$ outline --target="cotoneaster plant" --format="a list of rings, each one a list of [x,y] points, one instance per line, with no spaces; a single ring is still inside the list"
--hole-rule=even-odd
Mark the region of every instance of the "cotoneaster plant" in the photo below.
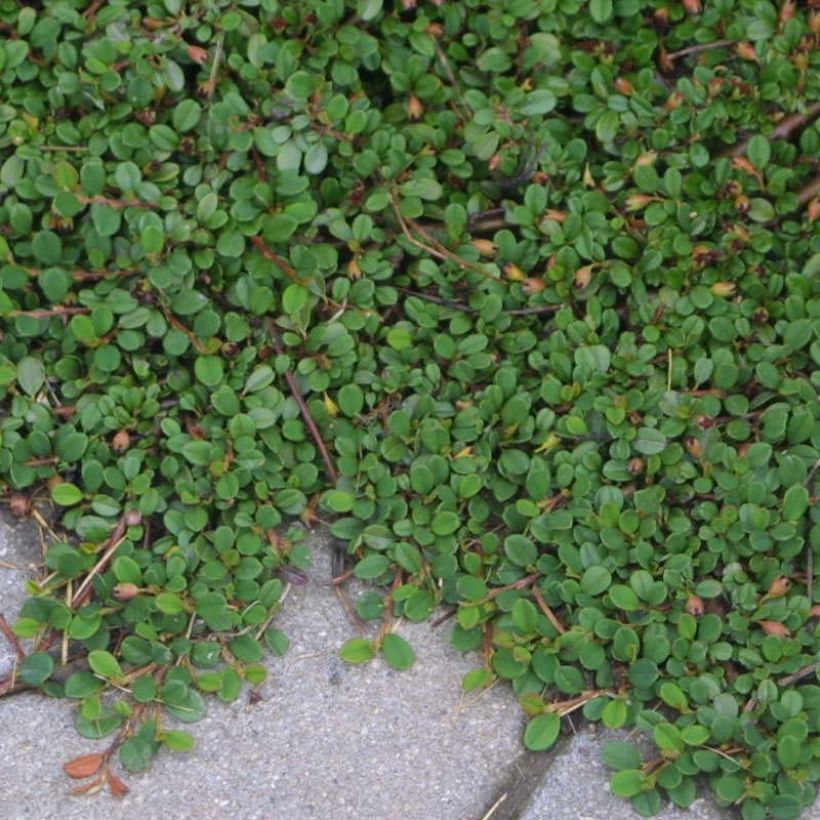
[[[814,801],[820,772],[817,585],[819,453],[820,97],[820,8],[791,0],[519,0],[450,2],[305,0],[0,1],[0,491],[14,514],[35,517],[50,533],[44,571],[8,636],[21,656],[0,694],[31,688],[73,700],[76,729],[87,738],[113,737],[109,749],[66,764],[83,789],[128,789],[112,768],[115,752],[127,771],[146,768],[159,748],[189,749],[194,739],[166,722],[201,719],[209,692],[226,702],[265,678],[264,652],[284,653],[288,640],[274,625],[289,583],[305,581],[304,525],[325,522],[346,548],[352,576],[372,584],[355,603],[356,616],[377,626],[342,646],[342,658],[358,664],[379,655],[399,670],[413,664],[414,651],[395,629],[400,619],[451,621],[453,645],[478,657],[465,691],[508,679],[529,718],[523,741],[533,751],[553,745],[569,712],[648,735],[658,750],[646,759],[629,739],[605,747],[613,788],[643,816],[656,814],[665,798],[688,807],[700,782],[746,820],[797,818]]]

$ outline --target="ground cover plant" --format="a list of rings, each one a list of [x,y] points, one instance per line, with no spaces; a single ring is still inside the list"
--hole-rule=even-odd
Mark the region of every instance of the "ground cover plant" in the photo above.
[[[193,737],[166,723],[201,719],[209,692],[226,702],[265,678],[264,653],[288,648],[274,621],[289,583],[303,582],[309,558],[295,523],[327,522],[349,557],[348,575],[373,584],[354,604],[357,618],[377,625],[340,649],[355,664],[379,655],[399,669],[415,656],[395,626],[436,616],[460,650],[476,650],[479,665],[463,679],[468,692],[508,679],[529,718],[523,741],[533,751],[550,747],[569,712],[649,735],[658,752],[645,760],[630,739],[605,747],[614,790],[647,817],[666,799],[688,807],[699,781],[746,819],[795,818],[814,800],[820,768],[817,596],[812,559],[818,549],[820,255],[818,149],[820,8],[791,0],[502,0],[496,1],[180,0],[0,2],[0,491],[13,512],[54,529],[45,568],[14,627],[0,623],[21,657],[2,694],[33,687],[74,700],[76,729],[87,738],[112,737],[110,749],[66,764],[82,790],[127,788],[112,767],[115,752],[126,770],[143,770],[159,748],[190,749]]]

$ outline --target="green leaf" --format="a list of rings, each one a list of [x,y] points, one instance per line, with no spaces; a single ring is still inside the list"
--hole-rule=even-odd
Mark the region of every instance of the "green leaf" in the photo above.
[[[763,170],[769,163],[771,152],[769,143],[766,137],[760,134],[755,134],[750,138],[747,148],[747,153],[750,160],[757,170]]]
[[[201,356],[196,359],[194,366],[195,373],[198,380],[208,387],[215,387],[220,384],[224,376],[223,363],[220,358],[213,356]]]
[[[415,653],[412,647],[405,639],[398,635],[391,632],[386,635],[382,643],[382,652],[388,664],[393,668],[399,670],[403,670],[409,668],[415,661]]]
[[[52,674],[54,667],[54,662],[50,655],[44,652],[32,652],[25,657],[20,666],[20,677],[25,684],[33,686],[37,686],[45,682]]]
[[[538,716],[529,721],[526,727],[524,735],[524,745],[531,751],[542,751],[551,747],[557,739],[560,732],[561,724],[559,715],[552,713],[546,713]]]
[[[198,124],[201,114],[201,106],[196,100],[190,99],[186,99],[179,102],[174,109],[172,119],[174,129],[178,132],[184,133],[192,130]]]
[[[177,730],[164,730],[160,737],[162,743],[170,749],[176,751],[192,751],[195,747],[195,742],[193,736],[189,733]]]
[[[345,643],[341,648],[339,652],[340,658],[346,662],[352,664],[363,664],[375,657],[376,652],[372,641],[362,638],[352,638]]]
[[[67,482],[54,485],[51,491],[51,496],[55,503],[61,506],[72,506],[83,500],[83,494],[81,490],[73,484]]]
[[[94,650],[89,653],[88,658],[89,665],[93,672],[105,678],[114,679],[120,678],[123,674],[119,663],[112,654],[104,650]]]
[[[612,793],[620,797],[631,797],[640,793],[644,787],[644,774],[638,769],[623,769],[613,775],[610,781],[610,786]]]
[[[798,521],[805,514],[808,509],[810,500],[808,491],[804,486],[792,485],[786,492],[783,500],[782,509],[783,518],[788,521]]]
[[[33,397],[38,393],[45,383],[46,376],[44,367],[40,359],[32,356],[25,356],[18,362],[16,370],[17,374],[17,381],[23,391],[28,395]]]
[[[633,441],[633,446],[636,451],[644,455],[653,455],[661,453],[666,448],[667,440],[665,436],[659,431],[653,428],[645,427],[641,427],[638,431],[636,438]]]
[[[590,0],[589,6],[589,10],[593,20],[599,24],[603,24],[607,22],[612,15],[613,9],[613,5],[612,0]]]

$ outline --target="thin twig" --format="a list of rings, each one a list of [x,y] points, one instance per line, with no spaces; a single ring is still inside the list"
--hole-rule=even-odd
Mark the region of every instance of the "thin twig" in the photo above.
[[[671,53],[667,53],[667,59],[671,61],[693,54],[695,54],[733,44],[733,41],[726,39],[722,39],[708,43],[693,45]]]
[[[217,39],[213,62],[206,89],[208,99],[211,100],[215,92],[217,76],[223,53],[224,33],[220,33]]]
[[[495,598],[504,592],[511,590],[518,590],[526,588],[534,583],[539,578],[544,574],[540,570],[533,573],[510,584],[500,587],[493,588],[489,592],[489,598]]]
[[[820,661],[803,667],[796,672],[782,678],[777,681],[778,686],[789,686],[804,678],[808,677],[816,672],[820,666]]]
[[[539,607],[555,629],[561,634],[565,633],[566,629],[546,602],[537,584],[532,585],[533,594]]]
[[[90,309],[85,307],[75,307],[57,306],[50,309],[24,310],[14,310],[6,312],[3,316],[14,317],[48,318],[56,316],[64,316],[84,314],[90,313]]]
[[[26,656],[25,650],[17,637],[14,633],[3,615],[0,613],[0,630],[3,634],[11,646],[19,660],[24,660]]]
[[[784,117],[767,137],[769,141],[780,139],[787,139],[792,133],[808,124],[820,115],[820,102],[811,105],[805,113],[797,113]],[[749,138],[728,149],[721,155],[735,157],[745,154],[749,143]]]
[[[66,146],[44,145],[31,145],[30,147],[43,151],[51,151],[86,152],[90,149],[85,146],[78,146],[70,145]]]
[[[99,195],[91,196],[77,195],[76,198],[82,204],[104,204],[114,208],[136,207],[138,208],[151,209],[156,207],[150,203],[134,199],[118,199],[110,198]]]
[[[167,321],[177,330],[185,334],[188,338],[192,346],[197,352],[202,353],[206,352],[206,347],[200,340],[195,333],[176,317],[165,304],[160,303],[161,309]]]
[[[260,235],[250,236],[250,241],[255,245],[265,258],[272,262],[295,283],[306,287],[307,283],[303,281],[296,270],[285,260],[268,247],[263,238]]]
[[[490,820],[490,819],[496,811],[508,797],[508,793],[506,791],[497,799],[486,813],[480,820]]]
[[[432,629],[436,628],[452,618],[456,615],[458,610],[457,607],[453,607],[453,608],[436,618],[430,622],[430,628]]]
[[[290,370],[286,370],[284,375],[293,396],[299,408],[305,422],[321,454],[331,480],[335,483],[338,479],[338,475],[332,459],[308,408],[297,382]],[[285,355],[285,351],[271,319],[266,319],[265,326],[275,351],[279,355]]]
[[[452,261],[463,269],[470,270],[494,281],[502,281],[499,277],[485,269],[478,264],[462,258],[444,246],[423,228],[412,220],[406,219],[401,213],[397,201],[393,199],[391,204],[405,238],[416,247],[435,257],[445,261]],[[411,229],[427,240],[428,245],[414,237]]]
[[[468,118],[471,118],[473,113],[466,101],[462,93],[460,85],[447,57],[439,42],[436,39],[435,44],[437,55],[453,87],[454,93],[459,105],[463,109],[462,113]]]
[[[85,578],[76,591],[69,605],[71,609],[76,609],[84,603],[90,595],[90,587],[94,577],[105,568],[116,550],[124,539],[128,524],[129,513],[125,513],[119,520],[103,547],[103,554]]]

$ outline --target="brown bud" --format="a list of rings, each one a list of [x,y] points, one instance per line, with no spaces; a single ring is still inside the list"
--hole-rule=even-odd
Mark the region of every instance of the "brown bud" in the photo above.
[[[673,111],[680,107],[684,99],[683,94],[678,91],[673,91],[666,100],[665,107],[667,111]]]
[[[495,255],[497,248],[496,244],[490,240],[478,238],[471,241],[471,243],[479,252],[483,256],[491,256]]]
[[[713,295],[725,298],[733,295],[736,290],[736,285],[732,282],[720,281],[712,284],[710,289]]]
[[[513,263],[506,263],[503,268],[505,274],[508,279],[512,281],[522,281],[526,278],[524,272],[518,266]]]
[[[687,450],[695,459],[700,459],[702,455],[702,447],[699,440],[693,437],[686,439],[685,444]]]
[[[141,590],[135,583],[118,583],[113,590],[113,596],[120,601],[127,601],[131,600],[140,594]]]
[[[444,29],[441,23],[436,22],[432,22],[428,24],[425,30],[427,34],[435,38],[439,38],[443,33]]]
[[[220,350],[221,353],[225,358],[232,359],[239,355],[241,349],[237,343],[233,342],[226,342],[221,345]]]
[[[749,209],[750,205],[750,202],[748,197],[744,195],[740,195],[735,198],[735,205],[738,211],[742,213],[746,213]]]
[[[758,61],[758,56],[754,46],[750,43],[745,41],[736,44],[735,49],[737,55],[742,59],[749,61]]]
[[[125,513],[125,522],[128,527],[139,526],[142,522],[142,515],[139,510],[131,510]]]
[[[131,437],[127,430],[120,430],[112,437],[111,446],[115,452],[120,453],[127,451],[130,447],[131,443]]]
[[[704,603],[701,597],[694,594],[690,594],[687,599],[686,606],[686,611],[691,615],[698,617],[704,613]]]
[[[31,506],[32,504],[30,498],[20,493],[14,493],[9,500],[9,508],[12,515],[22,518],[28,516],[31,510]]]
[[[765,634],[781,637],[787,637],[791,634],[786,626],[780,622],[769,620],[762,620],[758,622]]]
[[[814,11],[809,14],[808,22],[810,30],[815,34],[820,34],[820,11]]]
[[[586,265],[575,271],[574,278],[574,284],[576,288],[583,289],[587,287],[591,281],[592,271],[592,265]]]
[[[209,57],[209,52],[204,48],[190,44],[187,48],[187,53],[190,59],[201,65],[208,61]]]
[[[649,151],[641,154],[635,162],[635,167],[649,166],[653,166],[657,159],[657,152],[653,151]]]
[[[668,9],[664,7],[663,8],[659,8],[654,11],[653,16],[656,23],[660,25],[666,25],[668,22]]]
[[[154,124],[156,120],[156,110],[152,108],[148,108],[138,111],[135,115],[139,122],[148,127]]]
[[[767,597],[781,597],[790,589],[791,583],[789,579],[781,576],[775,579],[771,584],[767,592]]]
[[[347,271],[348,275],[351,279],[357,279],[361,277],[362,273],[361,269],[358,263],[357,257],[353,256],[348,263],[347,267]]]
[[[545,213],[545,217],[554,221],[561,223],[565,221],[567,216],[566,212],[552,209],[548,209]]]
[[[500,153],[497,152],[491,156],[488,162],[488,168],[491,172],[496,170],[500,165],[502,157]]]
[[[628,472],[634,475],[641,474],[645,469],[645,464],[644,460],[638,457],[633,457],[629,462],[627,468]]]
[[[682,4],[687,13],[692,14],[700,14],[702,10],[701,0],[683,0]]]
[[[624,78],[618,77],[614,84],[615,89],[621,94],[625,96],[631,95],[634,91],[634,87],[630,81]]]
[[[546,284],[545,280],[539,277],[528,277],[523,280],[523,289],[525,293],[530,294],[543,291],[546,288]]]
[[[421,100],[416,96],[411,94],[408,99],[407,104],[407,113],[410,120],[419,120],[424,114],[424,106]]]
[[[634,194],[626,197],[625,203],[628,211],[640,211],[657,198],[651,195],[645,194]]]
[[[779,17],[780,22],[783,23],[787,22],[795,16],[796,12],[796,5],[794,0],[783,0],[780,10]]]
[[[60,484],[64,483],[63,477],[58,474],[53,474],[47,481],[47,486],[50,492],[51,491]]]
[[[811,200],[808,206],[807,211],[807,215],[810,222],[813,222],[820,218],[820,198],[816,198]]]

